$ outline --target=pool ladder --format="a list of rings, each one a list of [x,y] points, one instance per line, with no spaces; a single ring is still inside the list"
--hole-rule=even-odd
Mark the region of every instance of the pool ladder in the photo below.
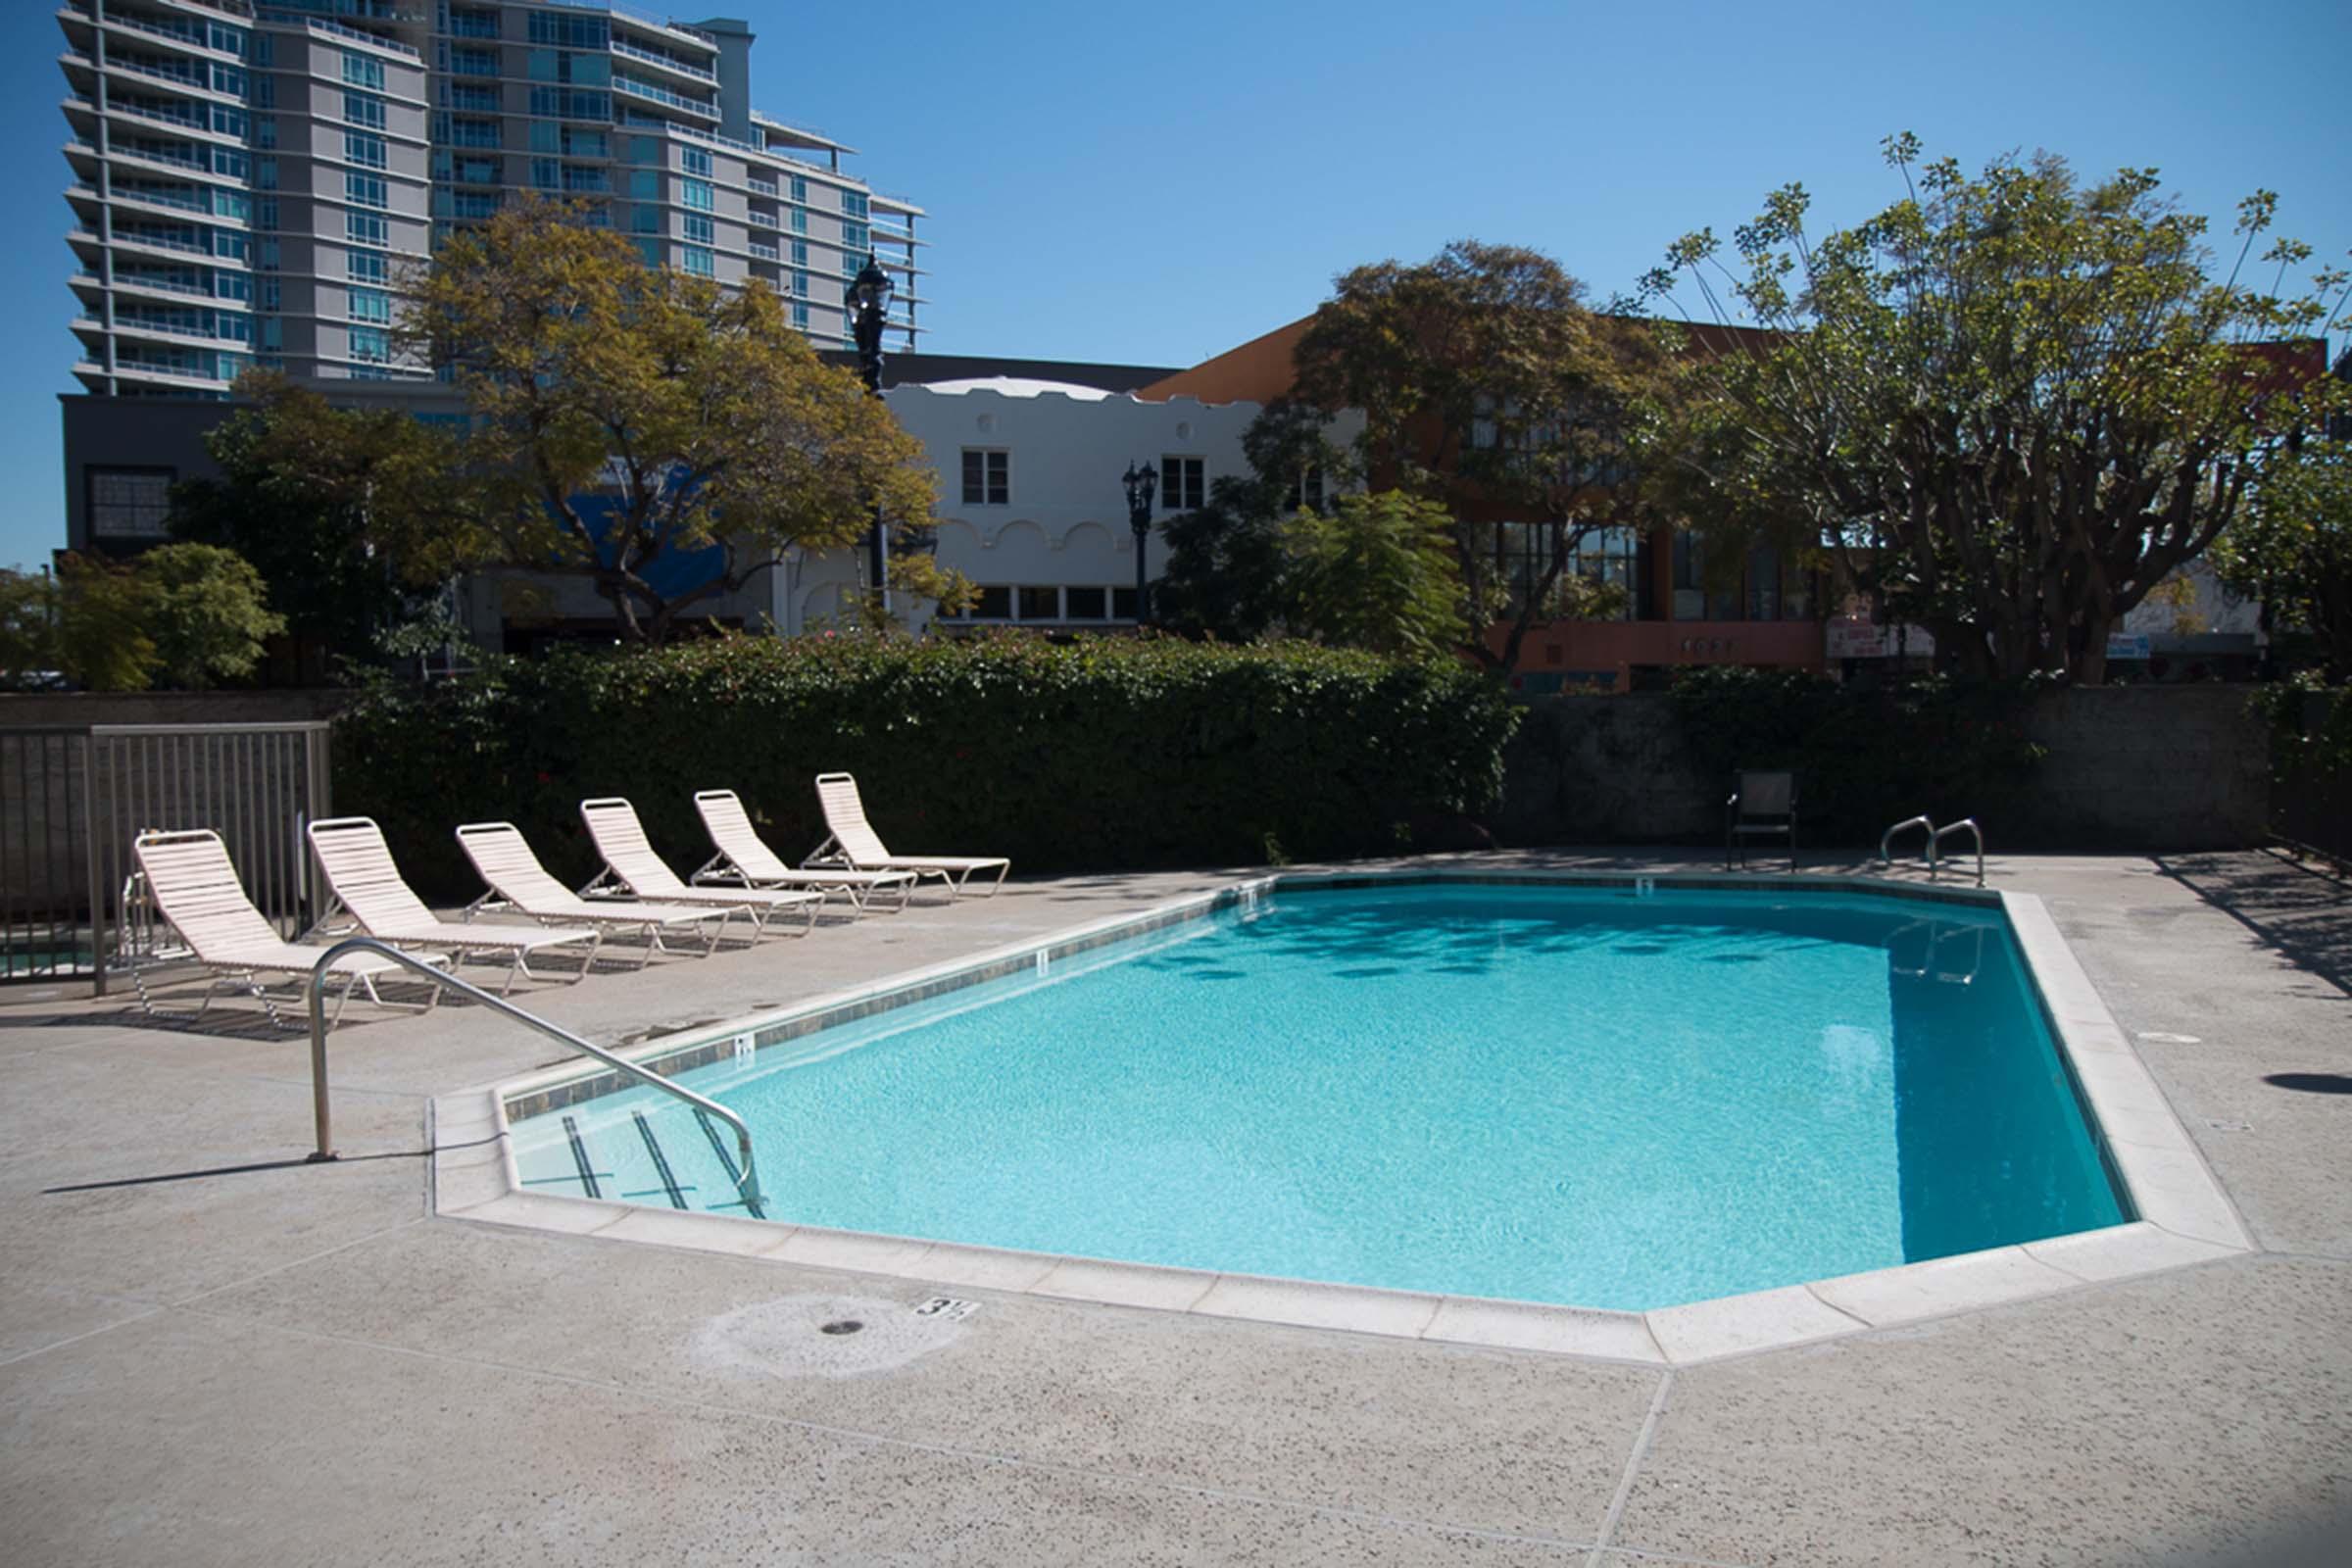
[[[765,1218],[750,1130],[740,1115],[715,1102],[398,949],[372,938],[352,936],[321,950],[306,984],[311,1040],[316,1146],[310,1161],[334,1161],[323,987],[336,961],[347,955],[365,952],[399,964],[428,983],[459,994],[690,1105],[750,1214]],[[724,1122],[734,1132],[741,1165],[730,1161],[711,1118]],[[666,1159],[641,1122],[657,1169],[666,1170]],[[594,1191],[585,1156],[580,1160],[584,1188]]]
[[[1926,855],[1931,881],[1937,878],[1941,857],[1940,848],[1944,838],[1966,832],[1974,841],[1976,856],[1976,886],[1984,886],[1984,844],[1981,827],[1972,815],[1937,828],[1927,815],[1921,814],[1901,821],[1889,827],[1882,838],[1879,855],[1882,866],[1891,866],[1890,848],[1896,836],[1914,828],[1922,829],[1927,834]]]

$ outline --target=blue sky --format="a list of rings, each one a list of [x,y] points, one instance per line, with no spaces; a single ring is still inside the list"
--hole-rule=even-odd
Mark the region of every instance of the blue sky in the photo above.
[[[755,102],[777,118],[820,127],[862,150],[853,168],[931,211],[930,350],[1187,365],[1312,311],[1340,270],[1388,256],[1418,261],[1458,236],[1548,250],[1602,296],[1631,285],[1678,234],[1707,224],[1726,234],[1776,185],[1802,180],[1823,225],[1864,217],[1900,190],[1877,155],[1881,136],[1905,127],[1971,166],[2007,150],[2062,152],[2085,171],[2156,165],[2186,207],[2226,224],[2238,197],[2260,185],[2280,191],[2280,226],[2339,260],[2352,248],[2352,109],[2340,87],[2352,55],[2352,8],[2337,0],[2208,4],[1478,6],[1200,0],[1173,10],[1061,0],[875,7],[870,24],[852,7],[714,0],[755,26]],[[0,297],[11,302],[9,351],[0,361],[0,453],[14,481],[0,516],[0,564],[40,562],[64,538],[57,393],[74,390],[59,54],[63,38],[46,4],[15,0],[5,7],[5,208],[24,219],[0,255]]]

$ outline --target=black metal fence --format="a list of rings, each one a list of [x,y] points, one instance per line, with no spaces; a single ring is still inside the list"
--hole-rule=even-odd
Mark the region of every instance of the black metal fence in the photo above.
[[[161,955],[134,879],[133,839],[147,829],[210,828],[220,833],[255,904],[291,939],[312,924],[315,880],[303,829],[311,819],[331,814],[328,724],[314,722],[242,724],[0,727],[0,982],[87,978],[104,995],[109,972]]]
[[[2274,833],[2292,847],[2321,854],[2343,865],[2352,865],[2352,767],[2333,765],[2321,748],[2303,748],[2298,756],[2279,760],[2274,771],[2270,815]],[[2328,726],[2334,704],[2352,700],[2336,693],[2316,692],[2305,695],[2299,716],[2301,734],[2307,737],[2322,735]]]

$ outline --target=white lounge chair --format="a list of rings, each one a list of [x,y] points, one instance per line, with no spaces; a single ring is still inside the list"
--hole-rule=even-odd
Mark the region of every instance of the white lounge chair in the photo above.
[[[529,956],[551,949],[586,945],[574,981],[588,975],[603,939],[600,931],[580,927],[510,928],[447,921],[436,915],[401,877],[377,822],[365,816],[312,821],[307,831],[335,900],[368,934],[396,945],[442,944],[454,949],[459,963],[473,956],[507,956],[513,962],[501,995],[510,991],[517,978],[541,978],[528,967]],[[334,912],[332,905],[320,924]]]
[[[293,975],[306,982],[323,955],[323,949],[287,942],[249,900],[220,837],[210,829],[142,832],[132,844],[148,894],[197,961],[212,973],[213,983],[191,1016],[201,1019],[213,999],[224,990],[246,993],[261,1001],[272,1024],[283,1023],[276,1003],[257,978],[263,974]],[[337,1023],[355,989],[363,989],[374,1004],[409,1011],[428,1011],[440,999],[437,985],[422,1004],[386,1003],[376,990],[376,978],[403,969],[396,961],[374,954],[355,953],[338,957],[330,973],[345,977],[333,1015]],[[162,1016],[140,968],[131,970],[144,1011]],[[446,968],[447,956],[436,954],[413,954],[420,961]]]
[[[788,910],[801,910],[807,917],[802,933],[813,928],[825,895],[807,891],[765,891],[744,887],[723,888],[688,886],[654,851],[631,803],[618,797],[582,801],[580,810],[593,840],[605,859],[605,868],[581,892],[591,898],[614,882],[640,898],[662,902],[740,908],[752,914],[756,933],[764,933],[771,917]]]
[[[502,905],[546,924],[570,924],[639,932],[645,941],[645,953],[638,966],[644,968],[656,952],[667,952],[663,936],[706,925],[703,953],[714,952],[736,909],[648,903],[617,899],[586,900],[562,885],[542,864],[516,826],[502,822],[462,824],[455,835],[491,891],[467,906],[466,914]]]
[[[817,775],[816,789],[831,836],[804,861],[809,865],[837,865],[859,870],[902,870],[941,880],[952,899],[963,891],[971,876],[994,869],[996,877],[981,896],[993,896],[1008,872],[1009,858],[989,857],[929,856],[892,856],[867,821],[856,779],[845,771]]]
[[[689,878],[696,884],[731,882],[754,888],[800,887],[826,893],[843,891],[860,910],[877,893],[896,892],[899,898],[892,910],[905,908],[919,881],[910,871],[868,871],[790,866],[760,838],[738,795],[732,790],[699,791],[693,799],[717,853]]]

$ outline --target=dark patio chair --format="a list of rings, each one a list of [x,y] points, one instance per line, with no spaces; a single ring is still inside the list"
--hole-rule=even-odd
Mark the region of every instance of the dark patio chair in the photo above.
[[[1788,771],[1742,771],[1738,774],[1736,789],[1727,802],[1726,846],[1726,870],[1732,869],[1736,845],[1740,868],[1745,868],[1748,840],[1757,837],[1783,837],[1787,840],[1791,873],[1797,867],[1796,835],[1798,793],[1795,773]]]

